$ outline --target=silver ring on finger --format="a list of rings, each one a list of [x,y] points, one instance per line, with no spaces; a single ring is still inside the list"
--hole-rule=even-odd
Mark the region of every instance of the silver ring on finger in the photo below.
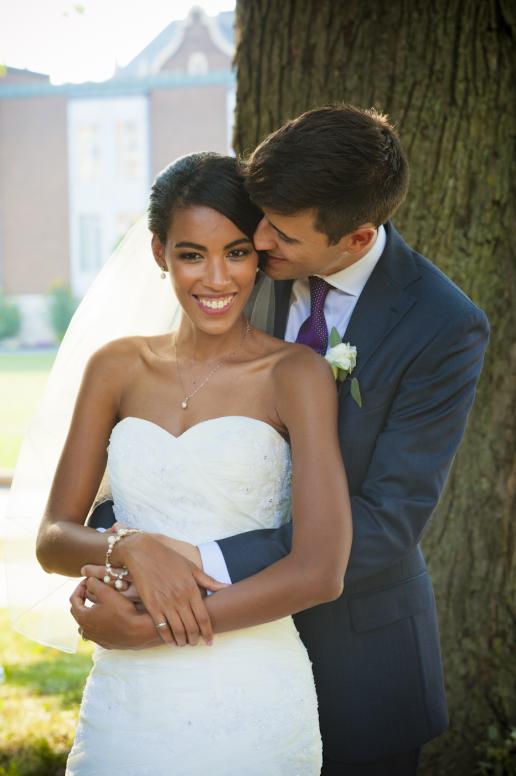
[[[155,627],[156,629],[167,628],[169,627],[167,621],[160,621],[159,623],[155,624]]]

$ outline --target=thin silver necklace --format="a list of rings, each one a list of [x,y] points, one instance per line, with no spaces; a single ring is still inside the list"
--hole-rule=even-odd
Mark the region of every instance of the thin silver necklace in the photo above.
[[[246,321],[246,327],[240,343],[236,349],[231,352],[217,363],[209,373],[202,383],[189,394],[187,394],[181,375],[178,355],[176,338],[174,341],[174,346],[177,372],[179,381],[184,398],[181,402],[182,409],[186,410],[188,407],[188,403],[207,383],[216,372],[223,366],[225,362],[239,351],[251,329],[250,321]]]

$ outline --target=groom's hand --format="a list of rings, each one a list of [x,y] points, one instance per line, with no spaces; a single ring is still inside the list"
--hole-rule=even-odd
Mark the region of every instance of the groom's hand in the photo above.
[[[157,632],[151,619],[148,614],[139,613],[133,603],[96,578],[89,578],[80,582],[70,597],[71,612],[79,626],[79,630],[84,639],[90,640],[107,649],[140,649],[157,646],[163,643]],[[92,606],[86,606],[86,598],[98,602]]]

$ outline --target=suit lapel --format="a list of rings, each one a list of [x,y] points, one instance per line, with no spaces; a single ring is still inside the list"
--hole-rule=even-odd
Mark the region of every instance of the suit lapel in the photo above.
[[[385,249],[360,296],[342,340],[357,347],[357,364],[354,376],[358,376],[369,359],[392,329],[413,305],[417,298],[408,288],[420,277],[420,272],[414,260],[412,252],[391,224],[386,224],[387,238]]]

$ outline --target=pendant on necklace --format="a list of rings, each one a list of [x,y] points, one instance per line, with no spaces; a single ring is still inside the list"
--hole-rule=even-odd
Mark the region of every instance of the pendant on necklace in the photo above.
[[[181,407],[186,410],[188,405],[188,399],[186,399],[181,402]]]

